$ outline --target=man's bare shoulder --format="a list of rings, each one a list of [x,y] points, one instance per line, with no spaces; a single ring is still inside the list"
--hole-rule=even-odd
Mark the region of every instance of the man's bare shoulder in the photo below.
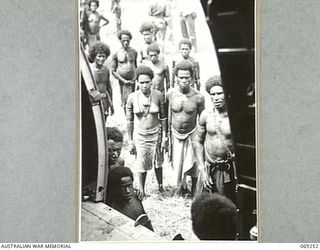
[[[206,124],[207,120],[207,118],[209,114],[208,110],[204,109],[201,113],[199,119],[199,125],[204,126]]]
[[[137,94],[137,91],[133,92],[128,95],[127,104],[130,104],[131,105],[133,101],[133,100]]]

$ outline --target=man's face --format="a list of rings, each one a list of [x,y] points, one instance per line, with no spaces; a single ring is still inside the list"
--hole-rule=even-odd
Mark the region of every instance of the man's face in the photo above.
[[[179,87],[179,88],[182,93],[188,93],[190,89],[191,80],[192,80],[190,71],[188,70],[178,70],[177,75],[177,84]]]
[[[118,160],[121,153],[122,146],[123,146],[121,142],[116,142],[110,139],[107,141],[108,149],[108,158],[109,166],[115,165]]]
[[[124,49],[127,49],[128,48],[130,44],[130,40],[131,40],[129,35],[123,34],[121,37],[120,41]]]
[[[149,75],[145,75],[141,74],[143,75],[139,75],[138,79],[139,85],[140,88],[143,93],[145,94],[149,93],[151,89],[152,81]]]
[[[98,7],[96,2],[91,2],[90,6],[89,6],[91,11],[95,11]]]
[[[181,54],[183,57],[183,58],[187,59],[189,56],[191,49],[189,45],[187,44],[181,44],[179,49]]]
[[[223,108],[225,105],[225,98],[223,90],[224,89],[220,86],[213,86],[210,90],[210,94],[209,92],[212,101],[215,108]]]
[[[98,53],[96,56],[95,61],[98,66],[102,66],[105,62],[106,58],[106,54],[104,53]]]
[[[144,39],[147,44],[150,44],[152,42],[152,38],[153,34],[149,31],[143,31],[142,34]]]
[[[132,198],[133,194],[133,184],[132,180],[130,176],[125,176],[127,177],[122,177],[120,181],[121,193],[122,198],[124,198],[126,200],[130,200]]]
[[[150,61],[153,63],[157,63],[159,59],[159,53],[156,51],[149,51],[148,56],[149,54]]]

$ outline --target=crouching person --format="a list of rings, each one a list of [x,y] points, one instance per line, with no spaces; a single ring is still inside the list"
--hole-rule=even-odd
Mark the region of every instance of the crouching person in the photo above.
[[[133,187],[133,180],[134,180],[132,171],[126,167],[119,166],[111,170],[109,174],[107,192],[107,196],[108,198],[106,202],[108,205],[130,218],[136,221],[135,226],[140,224],[153,231],[152,225],[143,207],[142,203]]]

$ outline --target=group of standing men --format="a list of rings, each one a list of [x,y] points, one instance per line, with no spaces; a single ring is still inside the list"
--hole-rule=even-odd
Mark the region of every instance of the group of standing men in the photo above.
[[[210,110],[205,110],[205,99],[200,90],[200,70],[199,63],[189,54],[195,43],[195,37],[182,39],[179,44],[180,58],[173,60],[173,76],[170,80],[169,68],[165,62],[164,58],[160,56],[161,49],[154,36],[155,23],[146,22],[141,25],[140,32],[146,42],[139,52],[129,45],[133,35],[127,30],[119,30],[118,37],[122,47],[112,55],[111,74],[119,83],[121,95],[121,105],[125,109],[130,154],[136,154],[136,167],[139,179],[139,192],[144,198],[147,172],[154,167],[160,193],[164,191],[163,182],[162,160],[164,151],[169,151],[176,182],[177,194],[195,196],[197,191],[205,190],[209,192],[217,192],[227,196],[234,201],[235,185],[234,150],[222,82],[219,77],[210,77],[205,84],[205,89],[210,96],[214,107]],[[95,32],[89,32],[89,59],[92,71],[99,90],[106,116],[114,113],[109,69],[104,63],[110,54],[109,46],[99,41],[99,37],[92,38]],[[88,4],[87,19],[83,18],[83,26],[95,31],[100,29],[100,20],[108,21],[96,11],[99,4],[99,0],[90,0]],[[191,176],[191,190],[189,191],[187,183],[187,176]],[[192,14],[190,18],[196,18]]]

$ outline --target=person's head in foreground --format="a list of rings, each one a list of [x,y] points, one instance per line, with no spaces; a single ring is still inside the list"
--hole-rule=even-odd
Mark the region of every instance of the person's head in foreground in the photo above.
[[[212,194],[210,193],[204,193],[197,197],[193,202],[191,207],[191,211],[192,223],[193,230],[197,237],[201,240],[236,240],[236,224],[237,210],[235,204],[230,200],[224,196],[220,195],[217,193]]]
[[[133,196],[134,192],[133,185],[133,180],[134,180],[132,171],[129,168],[121,166],[111,170],[109,174],[108,185],[108,189],[110,192],[112,202],[113,201],[117,200],[126,201],[130,200]]]

